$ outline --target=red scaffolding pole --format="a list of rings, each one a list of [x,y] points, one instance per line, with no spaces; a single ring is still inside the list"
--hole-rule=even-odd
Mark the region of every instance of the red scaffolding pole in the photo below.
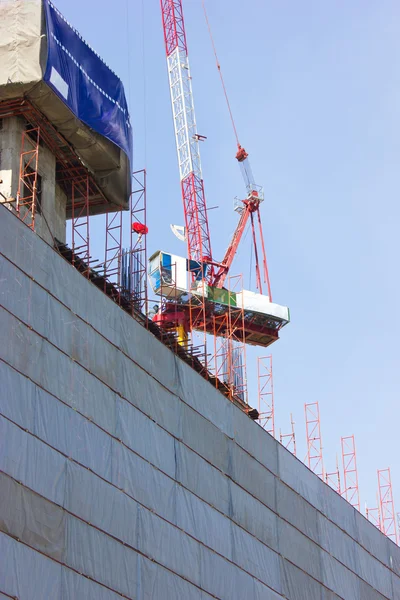
[[[305,404],[306,429],[307,443],[307,455],[308,467],[322,479],[324,479],[324,471],[322,451],[322,445],[319,407],[318,402],[315,403]]]
[[[396,515],[394,507],[393,494],[391,478],[390,468],[377,471],[378,478],[379,503],[381,518],[381,529],[384,534],[397,544],[398,544],[398,534],[396,524]]]
[[[341,438],[342,458],[344,479],[344,487],[342,493],[348,502],[358,510],[360,510],[360,502],[358,480],[358,476],[355,444],[354,435],[350,436],[344,437]]]
[[[257,363],[258,371],[258,407],[259,417],[258,421],[260,425],[274,437],[275,437],[275,424],[274,401],[273,376],[272,365],[272,355],[262,357],[258,357]]]
[[[296,441],[294,425],[295,425],[292,415],[293,414],[290,414],[291,426],[291,433],[287,434],[282,434],[281,430],[280,433],[280,443],[283,445],[296,456],[297,455],[296,450]]]

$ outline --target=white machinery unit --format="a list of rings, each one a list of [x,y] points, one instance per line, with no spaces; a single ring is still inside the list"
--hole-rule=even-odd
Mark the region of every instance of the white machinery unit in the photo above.
[[[269,297],[261,294],[246,290],[243,291],[236,294],[236,299],[237,307],[243,308],[245,311],[271,316],[279,320],[289,322],[290,320],[290,312],[288,307],[283,306],[270,302]]]
[[[149,276],[150,284],[155,294],[169,298],[179,298],[182,294],[187,293],[187,259],[168,253],[161,251],[157,251],[149,258]]]

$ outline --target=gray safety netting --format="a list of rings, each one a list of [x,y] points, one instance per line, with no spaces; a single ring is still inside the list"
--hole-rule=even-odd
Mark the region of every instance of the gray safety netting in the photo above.
[[[4,207],[0,206],[0,512],[0,598],[57,600],[130,598],[144,600],[224,598],[228,599],[357,600],[400,599],[400,549],[276,441],[88,281]]]

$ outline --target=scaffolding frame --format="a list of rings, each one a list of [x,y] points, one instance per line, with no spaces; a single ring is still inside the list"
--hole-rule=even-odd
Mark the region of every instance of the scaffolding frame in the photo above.
[[[40,137],[40,126],[32,126],[25,129],[22,133],[20,157],[17,199],[17,213],[20,219],[26,223],[32,230],[35,230],[35,219],[37,202],[38,184],[39,145]]]
[[[130,199],[130,281],[131,290],[129,290],[132,296],[132,312],[136,311],[147,315],[148,307],[147,261],[147,174],[145,169],[134,171],[132,175],[133,187]],[[132,226],[135,221],[145,228],[146,233],[135,234]]]
[[[77,176],[73,178],[71,183],[72,187],[72,217],[71,221],[72,227],[72,252],[73,256],[72,263],[74,267],[78,256],[88,267],[81,273],[88,278],[90,274],[90,270],[89,266],[90,262],[89,211],[90,210],[89,201],[89,175],[86,173],[81,176]]]
[[[398,545],[398,533],[396,523],[396,515],[394,505],[390,468],[377,470],[378,480],[379,506],[381,517],[381,531],[388,537]]]
[[[290,414],[291,428],[291,433],[286,434],[282,434],[280,429],[280,443],[293,454],[297,456],[296,442],[295,429],[295,423],[293,419],[292,413]]]
[[[105,245],[104,270],[105,286],[107,281],[113,284],[116,290],[116,302],[121,303],[121,274],[122,252],[122,208],[121,210],[106,213],[105,234]]]
[[[322,445],[320,421],[319,404],[316,402],[314,403],[305,404],[306,431],[307,443],[307,457],[308,467],[324,481],[324,470],[322,450]]]
[[[231,293],[237,293],[243,289],[243,275],[228,276],[228,308],[220,314],[212,314],[214,346],[214,352],[209,364],[215,377],[215,385],[219,388],[222,380],[225,388],[224,394],[232,401],[235,397],[246,405],[248,404],[247,387],[246,346],[244,332],[244,310],[242,306],[234,306],[231,302]]]
[[[326,472],[325,475],[325,482],[333,489],[339,494],[341,494],[341,483],[340,478],[339,463],[337,455],[336,458],[336,470],[331,472]]]
[[[275,438],[275,416],[274,397],[273,376],[272,355],[268,355],[270,356],[258,357],[257,362],[258,388],[258,407],[259,417],[258,422],[263,428]]]
[[[354,435],[341,438],[342,459],[344,480],[344,487],[341,493],[351,505],[360,511],[360,502],[357,465],[356,450]]]
[[[370,508],[366,507],[366,518],[381,531],[382,531],[381,516],[379,505],[379,501],[377,497],[377,502],[378,506],[374,508]]]
[[[34,198],[37,189],[38,165],[40,152],[39,139],[56,158],[56,182],[67,194],[67,218],[71,219],[72,249],[59,240],[54,239],[55,247],[75,268],[126,309],[127,297],[122,298],[122,259],[121,230],[124,237],[122,212],[107,201],[93,174],[87,169],[73,147],[45,116],[27,99],[18,99],[0,102],[0,119],[11,117],[21,117],[29,123],[24,134],[24,141],[36,130],[38,134],[32,135],[34,151],[29,147],[30,162],[34,167],[35,174],[29,204],[33,212],[30,226],[34,228],[35,207]],[[139,279],[144,285],[139,286],[140,294],[130,302],[130,313],[145,326],[150,328],[164,343],[190,364],[202,377],[213,381],[213,374],[209,369],[210,361],[207,352],[207,338],[212,332],[212,315],[207,305],[207,288],[205,283],[201,294],[190,294],[189,309],[191,333],[203,332],[202,344],[188,344],[184,349],[171,333],[165,334],[147,320],[148,305],[147,284],[147,262],[146,235],[131,238],[129,253],[139,259],[131,261],[131,280]],[[234,351],[230,355],[230,376],[232,381],[227,391],[221,381],[216,381],[216,386],[252,418],[257,411],[249,408],[247,398],[246,349],[244,330],[244,308],[229,306],[227,328],[227,336]],[[104,262],[100,263],[90,255],[90,213],[95,214],[98,205],[109,207],[100,211],[106,214],[106,234]],[[133,183],[137,187],[131,197],[130,216],[146,226],[146,171],[133,172]],[[16,209],[23,207],[22,187],[25,173],[21,171]],[[241,280],[242,276],[230,277],[230,286],[237,279]]]

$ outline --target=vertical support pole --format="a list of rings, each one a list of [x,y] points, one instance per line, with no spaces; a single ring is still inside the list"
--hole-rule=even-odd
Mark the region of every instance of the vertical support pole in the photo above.
[[[381,515],[379,505],[379,500],[377,497],[377,502],[378,506],[375,508],[366,508],[366,518],[371,522],[381,531],[382,531],[381,519]]]
[[[133,183],[133,188],[130,200],[130,291],[132,299],[132,313],[137,312],[147,314],[148,308],[147,269],[147,217],[146,194],[146,170],[143,169],[132,173]],[[140,224],[144,233],[136,233],[133,226],[136,223]]]
[[[193,351],[203,357],[204,374],[208,374],[207,332],[207,321],[212,318],[207,312],[208,285],[205,276],[197,280],[195,274],[199,272],[197,267],[192,269],[189,262],[189,271],[188,275],[189,289],[189,321],[190,337]]]
[[[287,434],[282,434],[281,429],[280,432],[280,443],[285,446],[285,448],[292,452],[297,457],[296,442],[295,432],[294,425],[295,425],[291,412],[290,416],[291,424],[291,433]]]
[[[360,511],[360,502],[358,482],[358,476],[354,435],[350,436],[344,437],[341,438],[342,458],[344,479],[344,487],[342,494],[350,504]]]
[[[89,232],[89,197],[90,193],[89,184],[89,175],[87,173],[73,178],[72,182],[72,263],[76,268],[77,258],[79,257],[85,265],[85,267],[82,272],[89,279],[90,271],[89,263],[90,259],[89,246],[90,239]]]
[[[258,407],[259,417],[258,421],[260,425],[274,437],[275,437],[275,425],[274,402],[273,374],[272,367],[272,355],[268,355],[270,356],[258,357],[257,361],[258,381]]]
[[[228,314],[219,315],[217,316],[213,315],[213,328],[214,350],[213,358],[210,365],[213,370],[215,378],[215,386],[219,388],[219,382],[222,382],[226,387],[227,395],[229,395],[229,386],[231,379],[230,363],[229,359],[230,353],[230,341],[228,333],[229,323]]]
[[[35,228],[35,217],[38,198],[38,173],[39,151],[40,128],[32,126],[22,132],[19,173],[17,196],[17,212],[21,220],[24,221],[33,231]]]
[[[324,471],[322,451],[322,447],[319,406],[317,401],[316,403],[305,404],[306,429],[307,441],[307,460],[309,468],[322,479],[324,479]]]
[[[400,512],[398,512],[396,516],[397,526],[398,536],[398,540],[400,543]]]
[[[242,290],[242,275],[229,277],[228,293],[228,304],[224,313],[220,315],[213,315],[214,353],[213,357],[215,381],[217,387],[223,382],[225,389],[225,394],[231,401],[235,397],[248,404],[247,391],[246,348],[244,334],[244,311],[242,307],[237,307],[234,298],[234,294]]]
[[[120,303],[121,295],[121,275],[122,253],[122,210],[111,213],[107,212],[106,217],[105,255],[104,266],[104,277],[108,282],[112,283],[117,290],[117,296],[116,300]]]
[[[235,395],[244,403],[248,404],[247,391],[247,379],[246,350],[244,320],[244,310],[243,306],[237,306],[233,299],[233,294],[237,294],[243,290],[243,275],[228,277],[228,291],[229,295],[228,314],[228,335],[230,339],[230,352],[229,356],[231,376],[230,387],[230,395],[231,401]]]
[[[258,251],[256,235],[254,221],[254,217],[253,212],[250,213],[251,223],[252,235],[253,239],[253,243],[255,259],[256,281],[256,286],[259,293],[262,294],[262,286],[260,270],[259,266]]]
[[[398,512],[396,516],[397,518],[397,522],[398,536],[398,540],[400,540],[400,512]]]
[[[338,457],[336,457],[336,470],[332,472],[328,473],[327,471],[325,474],[325,482],[333,489],[339,494],[341,494],[341,490],[340,473],[339,468]]]
[[[267,283],[268,295],[271,303],[272,301],[272,295],[270,282],[266,255],[262,225],[259,207],[258,205],[257,212],[258,222],[259,226],[259,230],[261,243],[263,259],[263,264],[264,282]]]
[[[398,544],[398,534],[396,525],[394,504],[390,468],[382,470],[378,470],[378,481],[379,503],[381,518],[381,529],[384,534],[397,544]]]

